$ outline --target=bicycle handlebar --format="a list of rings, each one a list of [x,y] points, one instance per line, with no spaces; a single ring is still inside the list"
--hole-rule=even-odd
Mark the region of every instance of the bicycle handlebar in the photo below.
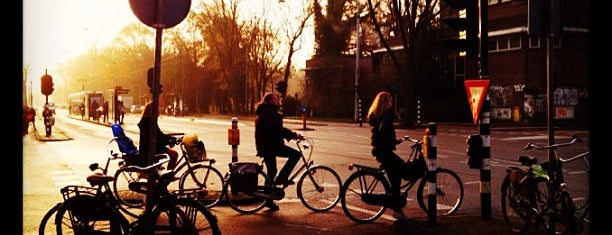
[[[534,144],[530,142],[524,147],[525,150],[534,149],[538,150],[549,149],[556,149],[556,148],[568,146],[573,144],[582,142],[582,140],[577,135],[573,135],[570,141],[568,142],[556,144],[549,145],[543,146],[539,146]]]
[[[408,141],[413,143],[417,143],[417,144],[422,142],[422,140],[411,138],[408,136],[403,136],[402,139],[402,141]]]
[[[589,151],[582,153],[572,157],[568,158],[563,158],[559,157],[559,160],[563,163],[570,162],[580,158],[585,158],[589,156],[590,155],[590,151]]]

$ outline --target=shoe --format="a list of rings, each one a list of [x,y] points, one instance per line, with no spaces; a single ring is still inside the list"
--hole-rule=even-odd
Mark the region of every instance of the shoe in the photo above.
[[[295,182],[290,180],[278,180],[278,178],[275,182],[276,185],[291,185],[295,184]]]
[[[398,210],[393,212],[393,217],[398,220],[408,220],[408,217],[404,214],[402,210]]]
[[[279,206],[275,203],[272,201],[266,201],[265,206],[269,208],[268,211],[277,211],[279,210]]]

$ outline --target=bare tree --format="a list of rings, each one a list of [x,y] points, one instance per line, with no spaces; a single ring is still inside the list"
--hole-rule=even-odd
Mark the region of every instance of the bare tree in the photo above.
[[[406,112],[400,114],[402,117],[404,124],[414,124],[416,119],[416,103],[420,96],[419,81],[430,76],[427,74],[431,71],[429,63],[432,56],[431,38],[428,34],[435,25],[439,17],[438,0],[367,0],[372,22],[382,45],[386,50],[393,63],[395,70],[394,78],[399,88],[399,95],[404,98],[398,100],[399,104],[406,107]],[[391,40],[399,40],[403,49],[399,51],[392,51],[390,43]],[[397,58],[401,54],[401,59]]]

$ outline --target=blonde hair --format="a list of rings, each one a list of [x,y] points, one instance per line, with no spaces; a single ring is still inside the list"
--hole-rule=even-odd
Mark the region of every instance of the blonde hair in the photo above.
[[[386,91],[382,91],[377,94],[370,107],[368,111],[367,120],[369,121],[376,118],[384,111],[390,110],[392,107],[392,97],[390,93]]]

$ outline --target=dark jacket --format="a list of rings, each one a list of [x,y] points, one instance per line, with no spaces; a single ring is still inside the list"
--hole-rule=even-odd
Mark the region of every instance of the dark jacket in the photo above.
[[[283,127],[283,118],[279,111],[279,107],[269,103],[263,102],[258,104],[256,108],[255,129],[255,138],[256,148],[258,156],[275,155],[285,144],[283,139],[291,140],[297,138],[297,133],[292,131],[287,128]]]
[[[149,149],[150,127],[150,122],[151,122],[150,118],[142,118],[138,124],[140,130],[139,151],[140,155],[144,155],[148,154]],[[156,123],[152,130],[157,133],[156,140],[156,144],[157,146],[155,154],[167,152],[165,146],[169,144],[172,138],[171,136],[164,134]]]
[[[380,114],[378,118],[374,118],[368,121],[371,127],[371,144],[374,150],[387,151],[391,151],[396,149],[396,145],[400,143],[396,138],[395,127],[393,123],[394,115],[393,111],[387,111]]]

